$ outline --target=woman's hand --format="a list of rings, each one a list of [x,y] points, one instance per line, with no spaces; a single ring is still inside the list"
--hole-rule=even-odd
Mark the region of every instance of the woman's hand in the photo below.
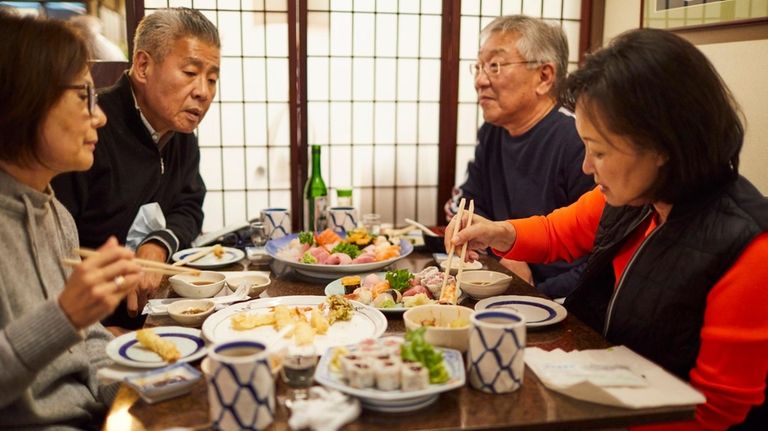
[[[461,222],[461,228],[458,234],[454,237],[453,233],[456,223],[459,223],[458,217],[454,216],[446,229],[445,240],[446,251],[453,246],[460,246],[467,242],[469,250],[483,250],[489,247],[504,251],[510,249],[514,244],[516,237],[516,233],[512,224],[505,221],[494,222],[475,214],[472,219],[472,223],[470,227],[465,227],[468,221],[466,216],[463,216]]]
[[[142,274],[140,266],[132,261],[133,252],[123,247],[119,246],[115,238],[111,237],[98,250],[98,254],[88,258],[74,268],[72,273],[58,299],[59,305],[74,327],[79,330],[99,321],[109,315],[126,295],[134,289]]]

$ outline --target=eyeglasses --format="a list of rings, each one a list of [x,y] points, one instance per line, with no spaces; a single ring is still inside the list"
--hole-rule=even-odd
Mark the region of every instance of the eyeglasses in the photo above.
[[[487,63],[479,62],[469,65],[469,70],[473,77],[477,77],[482,69],[488,77],[495,78],[499,76],[503,67],[512,65],[523,64],[528,64],[541,63],[538,61],[517,61],[515,62],[508,62],[504,63],[494,62]]]
[[[82,90],[86,90],[87,94],[88,109],[90,116],[95,116],[96,106],[98,102],[98,95],[94,87],[91,83],[85,82],[87,83],[76,85],[70,85],[63,87],[67,89]]]

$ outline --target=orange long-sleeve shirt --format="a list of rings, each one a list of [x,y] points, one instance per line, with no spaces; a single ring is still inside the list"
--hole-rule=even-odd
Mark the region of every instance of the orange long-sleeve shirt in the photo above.
[[[768,366],[768,302],[765,298],[765,286],[768,281],[768,233],[763,232],[752,241],[733,265],[712,288],[708,294],[701,334],[701,345],[695,366],[690,373],[690,384],[706,396],[707,402],[697,407],[695,421],[642,427],[645,430],[679,429],[693,430],[697,429],[718,430],[742,422],[751,408],[763,402]],[[548,262],[558,260],[572,260],[590,253],[605,202],[603,194],[596,189],[585,194],[571,206],[556,210],[547,216],[537,216],[511,221],[517,232],[517,238],[513,247],[505,253],[496,251],[505,258],[531,262]],[[648,235],[657,225],[656,218],[638,226],[614,258],[613,264],[616,280],[620,278],[630,258]]]

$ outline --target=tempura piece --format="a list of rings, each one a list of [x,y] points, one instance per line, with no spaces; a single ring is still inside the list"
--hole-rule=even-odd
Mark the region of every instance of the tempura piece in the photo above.
[[[165,361],[169,363],[174,363],[182,356],[174,343],[159,336],[150,329],[141,329],[136,332],[136,339],[143,347],[156,353]]]
[[[231,328],[237,330],[247,330],[262,326],[275,324],[275,313],[257,314],[252,314],[245,312],[241,312],[231,317]]]
[[[212,252],[217,259],[221,259],[223,257],[225,252],[224,247],[219,244],[213,245]]]
[[[340,295],[333,295],[328,298],[329,311],[328,320],[331,325],[338,321],[346,321],[351,320],[353,313],[353,308],[351,303],[347,299]]]
[[[312,344],[314,340],[314,331],[308,323],[304,322],[300,322],[296,324],[294,331],[296,345],[300,346],[303,345]]]
[[[291,313],[291,309],[285,306],[276,306],[274,309],[274,322],[275,330],[279,331],[283,328],[293,323],[293,319]]]
[[[321,311],[314,307],[311,311],[310,323],[312,328],[319,334],[324,334],[329,330],[330,324]]]

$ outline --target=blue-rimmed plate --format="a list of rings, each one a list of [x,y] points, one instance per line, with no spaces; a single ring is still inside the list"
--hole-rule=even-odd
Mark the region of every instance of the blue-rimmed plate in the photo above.
[[[334,354],[332,349],[325,352],[318,363],[315,374],[315,380],[322,385],[356,397],[360,399],[362,406],[370,410],[385,412],[403,412],[416,410],[427,406],[435,402],[441,393],[463,386],[465,382],[465,370],[462,353],[452,349],[442,349],[445,366],[450,378],[447,382],[440,384],[430,384],[428,388],[415,391],[403,391],[399,390],[385,391],[372,388],[366,389],[355,388],[348,385],[341,375],[333,371],[331,364]]]
[[[291,234],[280,238],[268,241],[266,245],[266,251],[272,258],[288,265],[298,272],[309,277],[324,279],[333,279],[348,275],[370,272],[386,267],[410,254],[413,250],[413,246],[409,241],[402,239],[400,242],[400,256],[386,260],[374,262],[357,264],[335,265],[311,264],[307,264],[285,259],[277,255],[279,251],[286,247],[293,239],[297,238],[298,234]]]
[[[169,365],[159,355],[141,346],[136,339],[136,332],[131,332],[116,338],[107,344],[106,353],[114,362],[131,367],[142,368],[157,368]],[[174,342],[182,356],[177,362],[189,362],[200,358],[206,354],[206,346],[199,329],[176,326],[152,327],[152,331],[162,338]]]
[[[550,325],[560,322],[567,316],[567,310],[561,305],[553,301],[542,298],[529,296],[505,295],[483,299],[475,305],[475,310],[479,310],[493,308],[508,308],[517,311],[525,317],[527,327],[538,327]]]
[[[240,249],[229,247],[223,247],[223,254],[217,257],[212,252],[190,263],[186,264],[186,266],[202,269],[210,269],[222,267],[239,262],[245,257],[245,253]],[[200,247],[196,248],[191,248],[182,250],[177,252],[172,255],[172,260],[175,262],[182,260],[189,256],[209,247]]]

